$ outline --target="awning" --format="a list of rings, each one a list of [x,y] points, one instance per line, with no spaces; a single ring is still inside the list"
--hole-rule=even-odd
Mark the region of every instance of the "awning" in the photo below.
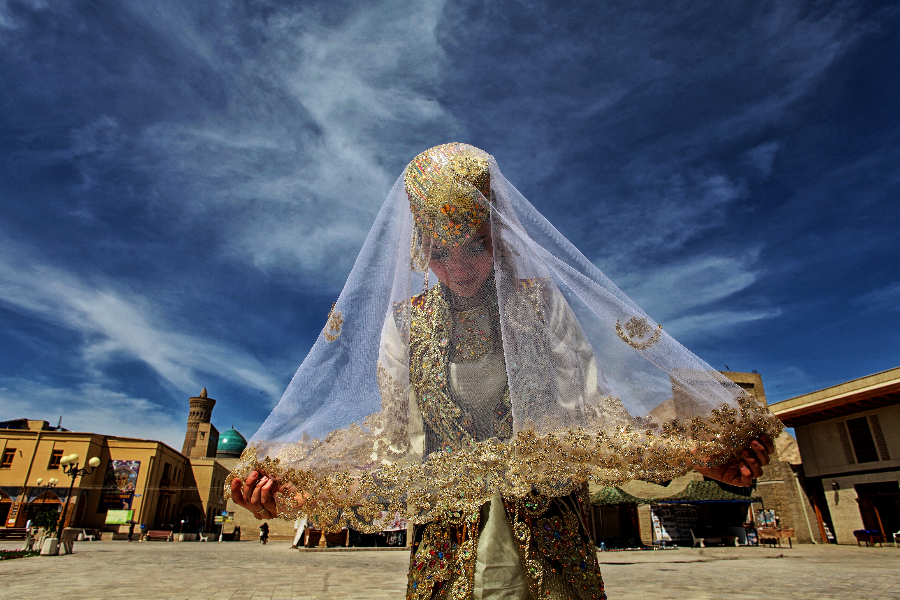
[[[761,497],[745,496],[724,490],[715,481],[691,481],[684,490],[672,496],[657,498],[637,498],[616,487],[604,487],[591,496],[592,503],[598,505],[635,504],[692,503],[717,502],[742,502],[746,503],[762,501]]]

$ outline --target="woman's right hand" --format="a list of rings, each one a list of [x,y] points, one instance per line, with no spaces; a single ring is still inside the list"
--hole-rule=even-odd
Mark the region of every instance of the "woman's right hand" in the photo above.
[[[311,494],[297,489],[295,485],[289,482],[283,482],[263,472],[255,470],[249,474],[245,480],[234,478],[231,484],[231,495],[234,502],[250,511],[258,519],[269,519],[278,517],[275,495],[279,492],[293,496],[294,507],[301,508],[315,509],[322,497],[315,497]],[[353,483],[350,490],[343,497],[349,498],[357,492],[358,483]]]
[[[291,493],[296,491],[293,485],[281,482],[260,471],[252,471],[244,481],[236,477],[231,484],[231,495],[234,502],[250,511],[258,519],[270,519],[278,516],[275,495],[283,490]]]

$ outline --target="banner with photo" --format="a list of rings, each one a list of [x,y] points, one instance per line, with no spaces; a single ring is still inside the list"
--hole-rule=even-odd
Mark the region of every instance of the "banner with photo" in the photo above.
[[[140,465],[140,461],[119,460],[110,460],[107,465],[102,492],[98,508],[99,511],[118,510],[127,510],[131,508],[137,482]]]

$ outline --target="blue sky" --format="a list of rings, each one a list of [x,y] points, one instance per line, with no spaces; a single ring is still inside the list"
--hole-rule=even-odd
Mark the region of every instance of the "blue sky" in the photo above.
[[[900,201],[900,8],[889,3],[833,2],[426,2],[174,2],[0,0],[0,418],[37,417],[75,429],[160,439],[180,449],[189,398],[205,386],[218,401],[212,420],[221,431],[233,425],[249,437],[268,414],[317,336],[386,193],[411,157],[429,146],[450,141],[468,142],[493,153],[507,178],[597,265],[678,339],[718,369],[759,370],[771,402],[900,365]]]

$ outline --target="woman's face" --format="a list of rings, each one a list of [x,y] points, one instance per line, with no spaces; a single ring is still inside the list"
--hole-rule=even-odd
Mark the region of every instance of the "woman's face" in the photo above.
[[[452,292],[458,296],[466,298],[472,297],[480,290],[482,285],[490,274],[493,266],[493,251],[490,224],[486,221],[469,241],[455,248],[436,246],[431,249],[430,267],[442,283],[449,287]]]

